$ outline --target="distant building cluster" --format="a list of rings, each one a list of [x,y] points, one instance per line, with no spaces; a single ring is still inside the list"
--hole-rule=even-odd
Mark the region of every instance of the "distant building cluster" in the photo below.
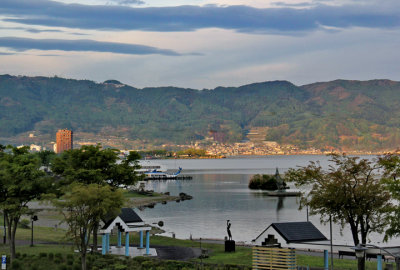
[[[68,150],[73,149],[73,133],[71,130],[63,129],[62,130],[58,130],[58,131],[56,134],[56,142],[55,149],[54,149],[56,153],[61,153],[64,151]]]

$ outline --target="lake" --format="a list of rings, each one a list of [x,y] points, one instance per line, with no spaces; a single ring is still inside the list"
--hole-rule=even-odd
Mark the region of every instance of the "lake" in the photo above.
[[[176,170],[179,166],[183,168],[182,174],[194,176],[192,180],[149,181],[146,188],[152,189],[156,192],[169,192],[174,195],[184,192],[193,196],[192,200],[180,202],[169,202],[165,205],[158,204],[152,209],[147,208],[142,211],[138,211],[140,216],[147,222],[152,222],[164,221],[163,229],[167,232],[163,235],[171,236],[175,234],[177,238],[185,239],[194,238],[200,238],[223,239],[226,235],[226,220],[230,220],[232,224],[231,230],[234,240],[249,243],[273,222],[306,221],[307,217],[305,208],[301,212],[298,208],[298,198],[294,197],[279,198],[266,196],[263,192],[248,189],[248,182],[253,174],[262,173],[274,174],[277,167],[282,175],[289,168],[306,165],[311,161],[319,161],[324,168],[329,164],[327,156],[303,155],[297,156],[270,156],[247,158],[210,159],[160,160],[155,160],[154,163],[165,164],[171,171]],[[346,227],[341,236],[338,225],[334,225],[333,234],[334,244],[342,244],[353,245],[350,231]],[[329,239],[329,225],[320,224],[318,216],[310,216],[310,221]],[[371,235],[371,243],[378,245],[396,245],[400,244],[397,239],[385,244],[381,243],[383,235]],[[373,158],[371,155],[365,158]]]

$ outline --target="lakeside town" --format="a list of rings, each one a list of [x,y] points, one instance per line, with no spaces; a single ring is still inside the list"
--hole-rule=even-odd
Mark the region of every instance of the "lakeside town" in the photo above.
[[[100,144],[104,147],[109,147],[119,149],[123,152],[136,151],[150,153],[156,153],[147,155],[148,158],[218,158],[248,156],[281,155],[325,155],[334,152],[343,152],[354,155],[377,155],[396,150],[397,149],[391,149],[379,151],[361,151],[336,149],[332,147],[325,147],[325,149],[319,149],[312,147],[306,149],[302,149],[295,145],[283,144],[273,141],[264,140],[265,134],[254,132],[248,134],[243,142],[226,143],[217,141],[211,136],[204,139],[192,142],[189,144],[176,144],[168,143],[156,145],[146,141],[141,141],[133,140],[124,137],[95,135],[87,133],[78,132],[74,134],[73,146],[77,147]],[[36,132],[29,132],[14,139],[6,138],[4,139],[13,145],[22,146],[29,146],[31,151],[37,151],[48,150],[57,152],[57,143],[47,135],[43,136],[34,134]],[[185,150],[189,149],[198,150],[195,155],[188,154]]]

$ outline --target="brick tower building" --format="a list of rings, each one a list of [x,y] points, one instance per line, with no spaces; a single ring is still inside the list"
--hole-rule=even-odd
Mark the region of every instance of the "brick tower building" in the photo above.
[[[65,129],[61,129],[63,130],[58,130],[58,132],[56,134],[56,144],[57,146],[56,153],[62,153],[63,151],[73,149],[73,132],[69,130]]]

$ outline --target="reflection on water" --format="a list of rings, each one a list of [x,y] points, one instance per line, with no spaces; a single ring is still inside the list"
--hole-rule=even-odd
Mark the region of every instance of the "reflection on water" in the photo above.
[[[192,200],[180,202],[169,202],[165,205],[159,204],[153,209],[146,209],[138,214],[148,223],[164,221],[164,228],[166,235],[171,236],[174,232],[178,238],[189,239],[191,234],[194,238],[210,238],[223,239],[226,235],[226,220],[231,220],[232,225],[231,229],[234,240],[249,243],[273,222],[306,221],[306,209],[298,210],[299,197],[268,197],[264,192],[247,189],[248,181],[254,173],[274,173],[276,167],[282,168],[296,167],[292,164],[306,165],[308,156],[278,157],[278,161],[270,157],[263,159],[248,159],[234,160],[230,164],[230,160],[189,160],[179,161],[169,160],[171,166],[176,162],[178,166],[182,166],[186,175],[191,170],[195,171],[191,180],[148,181],[147,188],[160,192],[170,192],[172,196],[184,192],[193,196]],[[340,233],[338,224],[333,228],[333,238],[335,243],[347,244],[352,245],[350,230],[346,227],[342,236]],[[329,226],[321,225],[318,216],[311,216],[310,221],[323,232],[325,236],[329,236]],[[371,239],[375,244],[381,244],[382,236],[372,234]],[[321,164],[326,163],[326,157],[316,156],[311,156],[313,160],[321,160]],[[218,162],[225,171],[221,173],[214,173]],[[237,172],[238,168],[246,168],[246,166],[251,168],[246,170],[247,174]],[[387,245],[394,245],[397,241],[392,241]],[[211,167],[211,171],[206,170],[207,166]],[[273,170],[268,172],[267,166]],[[276,166],[279,162],[283,166]]]

